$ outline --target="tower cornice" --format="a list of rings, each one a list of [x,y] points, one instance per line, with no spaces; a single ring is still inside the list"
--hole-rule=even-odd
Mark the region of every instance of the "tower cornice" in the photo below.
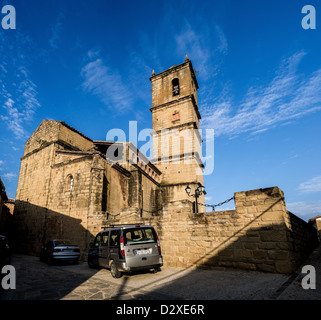
[[[186,100],[191,100],[193,104],[193,106],[197,115],[198,119],[201,119],[201,117],[200,113],[198,109],[198,106],[196,102],[195,98],[193,94],[189,95],[188,95],[175,100],[164,103],[150,108],[151,113],[152,112],[160,108],[164,108],[169,107],[173,105],[179,103],[177,102],[182,102]]]
[[[156,74],[155,75],[154,71],[152,77],[149,78],[151,82],[152,81],[161,78],[169,74],[170,73],[175,72],[182,69],[188,66],[191,72],[191,75],[195,83],[197,89],[199,89],[198,83],[197,80],[191,60],[187,59],[184,63],[177,65],[175,65],[168,69],[160,73]]]

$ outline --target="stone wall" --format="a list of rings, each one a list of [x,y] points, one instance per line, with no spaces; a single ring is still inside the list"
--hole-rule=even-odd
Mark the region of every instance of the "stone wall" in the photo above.
[[[318,243],[315,229],[310,227],[307,223],[287,211],[285,205],[283,192],[279,188],[275,187],[235,193],[235,210],[202,213],[198,215],[192,214],[192,204],[189,200],[171,202],[165,206],[161,216],[140,220],[134,215],[121,218],[117,221],[124,223],[141,222],[154,225],[159,234],[165,265],[175,267],[224,268],[229,267],[268,272],[289,273],[295,271]]]
[[[152,168],[158,172],[151,164],[148,168],[141,168],[137,165],[128,164],[127,169],[118,164],[108,162],[103,154],[96,150],[91,140],[64,123],[51,120],[44,120],[26,143],[24,155],[21,159],[21,163],[16,196],[16,203],[14,215],[14,230],[13,241],[16,250],[28,254],[38,255],[43,244],[54,238],[66,238],[79,245],[81,249],[81,258],[85,259],[87,254],[90,242],[106,220],[108,215],[115,216],[123,212],[134,212],[140,215],[141,208],[148,215],[160,207],[158,192],[159,186],[153,178],[154,174],[149,175],[149,169]]]
[[[192,93],[197,101],[197,91],[198,87],[191,62],[192,61],[187,61],[179,65],[173,67],[156,75],[153,75],[150,79],[152,83],[152,107],[161,105],[165,103],[169,103],[176,100],[178,96],[173,96],[172,87],[172,80],[175,78],[179,78],[180,96],[186,96]]]
[[[288,232],[288,237],[291,243],[290,247],[293,257],[295,261],[301,261],[305,259],[311,251],[315,248],[318,243],[317,231],[311,224],[307,224],[306,222],[295,215],[288,211],[285,217],[285,222],[287,226]]]

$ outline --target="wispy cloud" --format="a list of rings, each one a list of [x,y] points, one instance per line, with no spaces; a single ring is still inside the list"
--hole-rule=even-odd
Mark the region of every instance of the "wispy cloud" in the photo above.
[[[94,56],[96,59],[86,64],[81,71],[81,75],[84,80],[82,84],[84,91],[94,94],[110,109],[121,113],[131,108],[133,99],[132,93],[124,83],[119,72],[109,67],[101,58],[97,58],[97,51]],[[88,52],[89,57],[93,57],[92,51]]]
[[[161,72],[172,66],[174,61],[178,64],[183,62],[186,55],[193,61],[193,65],[199,75],[198,78],[204,80],[212,80],[219,71],[223,60],[228,52],[228,42],[224,31],[217,23],[214,18],[205,22],[201,16],[194,14],[195,10],[200,10],[199,5],[189,3],[187,10],[185,1],[177,1],[175,2],[168,2],[160,4],[165,12],[161,19],[157,20],[157,27],[140,31],[139,40],[135,45],[139,46],[138,50],[146,65],[150,66],[156,73]],[[177,13],[188,10],[190,12],[184,17],[179,18]],[[190,16],[194,18],[187,18]]]
[[[7,173],[3,175],[4,178],[10,181],[11,181],[18,176],[17,175],[16,173]]]
[[[300,184],[298,188],[298,190],[299,190],[305,193],[317,192],[321,192],[321,176],[316,176],[303,183]]]
[[[207,80],[211,77],[214,77],[218,72],[220,64],[219,59],[227,53],[228,49],[228,44],[227,39],[223,31],[219,26],[214,24],[213,26],[201,25],[201,32],[195,30],[188,21],[186,21],[179,33],[175,35],[176,49],[178,54],[183,57],[187,54],[195,61],[197,62],[197,68],[203,80]]]
[[[8,40],[4,35],[0,40],[0,53],[1,57],[0,68],[3,72],[1,72],[0,87],[0,108],[1,112],[0,119],[3,123],[2,125],[14,133],[15,137],[19,139],[25,137],[26,133],[24,127],[25,123],[32,120],[35,112],[38,107],[40,107],[40,104],[37,98],[37,87],[33,81],[27,67],[26,54],[20,53],[20,46],[24,44],[27,48],[29,41],[28,37],[23,37],[17,30],[16,34],[16,38],[12,38],[15,42],[7,48],[4,44]]]
[[[31,120],[35,111],[40,105],[37,99],[37,93],[36,86],[29,77],[25,67],[19,67],[14,80],[18,82],[11,86],[6,82],[0,80],[0,102],[6,114],[0,116],[0,118],[14,134],[17,138],[21,138],[25,136],[24,123]]]
[[[61,11],[58,15],[56,20],[55,23],[51,29],[51,36],[49,40],[49,44],[53,49],[57,49],[58,47],[59,38],[61,33],[62,28],[62,24],[64,17],[64,15]]]
[[[313,73],[306,76],[297,73],[298,65],[306,54],[302,50],[283,60],[275,76],[269,84],[265,85],[260,85],[249,88],[247,94],[243,99],[238,108],[233,101],[231,93],[227,87],[223,91],[219,97],[214,103],[203,106],[202,111],[203,118],[202,125],[204,127],[214,128],[216,136],[224,135],[232,138],[246,132],[249,132],[254,134],[268,130],[278,125],[285,124],[291,120],[299,118],[307,114],[321,109],[321,68]]]
[[[321,200],[316,200],[318,201],[304,201],[288,203],[286,205],[288,210],[293,213],[299,216],[307,218],[310,218],[314,216],[319,215],[321,214]]]

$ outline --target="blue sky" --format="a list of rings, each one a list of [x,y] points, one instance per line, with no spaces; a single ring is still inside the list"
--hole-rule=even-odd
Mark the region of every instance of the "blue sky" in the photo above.
[[[205,177],[208,204],[216,204],[233,196],[234,192],[278,185],[284,192],[288,209],[305,220],[321,213],[321,168],[320,164],[321,146],[321,33],[318,21],[321,5],[319,1],[292,0],[228,1],[127,1],[35,0],[21,1],[0,1],[0,8],[9,3],[16,8],[16,30],[0,30],[0,174],[9,196],[15,198],[21,158],[26,140],[44,119],[62,120],[95,140],[105,140],[108,129],[121,128],[128,134],[129,121],[138,121],[138,131],[151,127],[151,84],[149,80],[153,69],[157,73],[183,61],[187,53],[198,73],[199,91],[199,107],[202,117],[201,128],[215,129],[214,173]],[[303,16],[301,12],[303,5],[315,5],[318,27],[314,30],[304,30],[301,25]],[[233,207],[233,202],[220,208],[225,209]]]

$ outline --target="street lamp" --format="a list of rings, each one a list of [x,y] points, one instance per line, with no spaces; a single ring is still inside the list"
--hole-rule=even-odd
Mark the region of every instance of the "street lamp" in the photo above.
[[[191,189],[188,185],[185,189],[186,192],[188,196],[196,197],[195,198],[195,212],[197,215],[198,211],[198,205],[197,200],[203,193],[204,195],[206,194],[205,187],[203,185],[199,184],[195,191],[195,194],[191,194]]]

